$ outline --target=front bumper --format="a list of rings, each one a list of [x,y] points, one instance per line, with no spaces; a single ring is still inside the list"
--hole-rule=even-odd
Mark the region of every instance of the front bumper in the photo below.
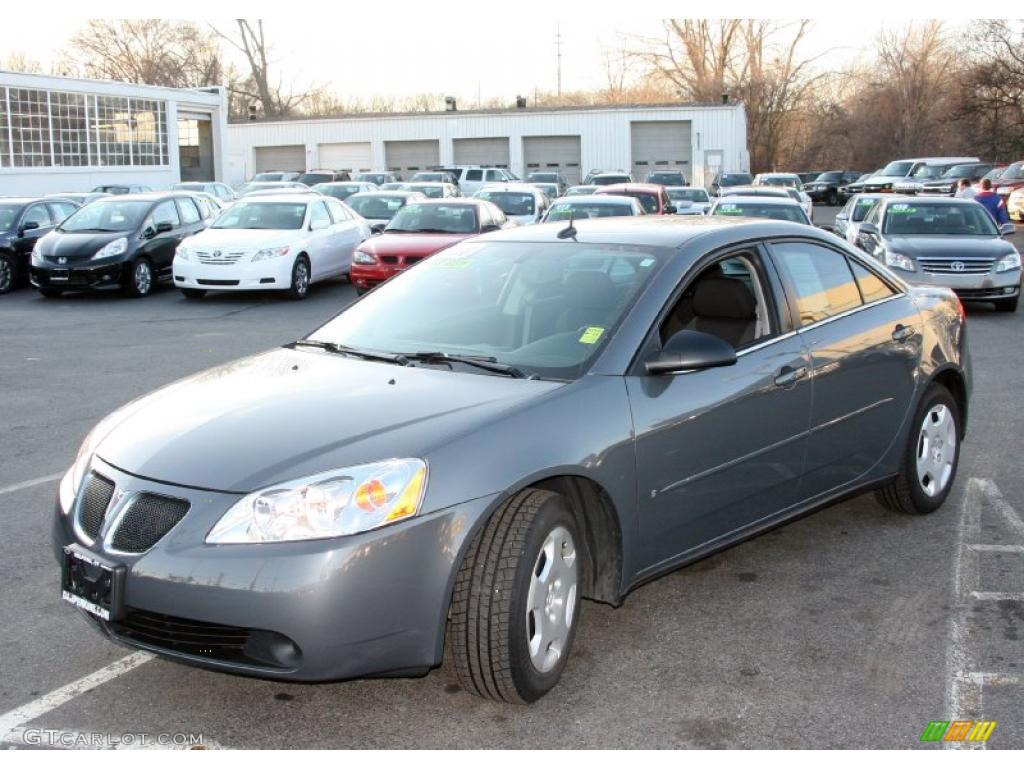
[[[408,267],[382,264],[366,265],[353,263],[350,272],[350,282],[357,287],[363,289],[370,289],[403,272]]]
[[[1019,296],[1021,283],[1021,270],[1015,270],[999,273],[992,272],[978,275],[937,274],[923,271],[919,268],[916,272],[911,273],[896,271],[907,282],[922,285],[936,285],[950,288],[963,299],[989,300]]]
[[[423,673],[440,663],[451,591],[464,548],[489,509],[493,496],[477,499],[375,531],[337,539],[253,545],[208,545],[203,542],[209,530],[239,496],[173,486],[135,477],[94,458],[93,470],[116,484],[113,506],[130,503],[136,493],[154,493],[186,500],[192,505],[183,519],[148,550],[136,555],[111,553],[102,542],[92,544],[74,528],[80,500],[66,513],[57,499],[53,528],[54,555],[63,560],[63,547],[73,543],[128,569],[124,589],[125,617],[114,623],[87,616],[110,639],[179,661],[221,671],[275,679],[322,681],[375,675]],[[197,635],[209,643],[207,647],[196,647]]]
[[[253,263],[248,261],[229,265],[213,264],[204,264],[194,260],[185,261],[176,257],[173,263],[173,284],[178,288],[186,288],[204,290],[281,290],[289,288],[291,283],[291,272],[293,261],[287,257],[278,257]]]
[[[956,195],[957,185],[942,184],[944,185],[928,186],[922,186],[918,193],[923,196],[930,196],[953,197]]]
[[[840,190],[827,188],[821,189],[809,189],[805,187],[804,191],[811,199],[814,203],[821,203],[827,201],[830,196],[835,195],[838,199]]]
[[[102,288],[122,285],[130,274],[130,265],[127,261],[92,265],[87,264],[73,264],[65,266],[31,266],[30,271],[30,281],[33,286],[73,289]]]

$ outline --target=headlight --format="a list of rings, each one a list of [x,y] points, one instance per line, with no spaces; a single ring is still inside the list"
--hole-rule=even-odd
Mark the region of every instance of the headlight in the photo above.
[[[426,463],[418,459],[396,459],[331,471],[266,488],[247,495],[230,508],[206,537],[208,544],[261,543],[330,538],[360,533],[415,516],[419,513],[426,485],[427,473]]]
[[[125,253],[127,249],[127,237],[121,237],[112,241],[99,250],[92,258],[99,259],[118,256]]]
[[[286,256],[290,250],[290,246],[280,246],[282,247],[260,249],[253,256],[252,261],[255,262]]]
[[[996,272],[999,273],[1013,270],[1021,268],[1021,258],[1019,252],[1014,252],[1003,257],[996,263]]]
[[[906,256],[895,252],[886,252],[884,256],[884,263],[888,266],[905,271],[912,272],[916,270],[913,260]]]
[[[190,256],[187,246],[182,245],[177,248],[175,254],[175,258],[179,259],[183,261],[190,261]]]
[[[377,259],[373,254],[360,250],[356,250],[354,253],[353,260],[355,264],[372,265],[377,263]]]

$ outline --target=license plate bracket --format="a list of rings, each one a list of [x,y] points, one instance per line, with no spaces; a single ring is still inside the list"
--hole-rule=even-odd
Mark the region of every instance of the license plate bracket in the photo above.
[[[125,565],[112,562],[75,544],[64,547],[64,558],[62,564],[62,598],[79,608],[106,621],[117,621],[124,616],[124,595],[127,569]]]
[[[51,281],[68,281],[70,277],[70,269],[53,269],[50,274],[49,277]]]

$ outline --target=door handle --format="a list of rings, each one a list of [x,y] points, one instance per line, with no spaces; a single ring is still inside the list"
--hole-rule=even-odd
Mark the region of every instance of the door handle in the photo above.
[[[790,366],[784,366],[775,378],[774,382],[777,386],[784,387],[792,386],[807,375],[807,367],[805,366],[794,368]]]
[[[905,326],[901,324],[897,324],[894,329],[891,335],[892,339],[897,342],[903,342],[909,339],[914,333],[914,328],[911,326]]]

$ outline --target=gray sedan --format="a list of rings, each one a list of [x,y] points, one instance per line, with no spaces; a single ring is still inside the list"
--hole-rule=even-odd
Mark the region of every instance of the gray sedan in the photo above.
[[[859,229],[856,242],[862,249],[898,272],[910,282],[951,287],[962,299],[993,301],[998,311],[1012,312],[1017,309],[1021,290],[1021,257],[1013,244],[1002,237],[1015,231],[1012,223],[998,227],[987,210],[973,200],[900,197],[885,195],[870,209]]]
[[[120,409],[94,427],[62,482],[53,516],[54,553],[62,565],[62,595],[112,640],[201,667],[280,680],[329,680],[381,674],[422,674],[448,656],[463,687],[482,696],[517,703],[536,700],[556,684],[570,655],[583,598],[618,606],[635,586],[852,494],[876,488],[883,504],[904,513],[929,513],[941,507],[954,483],[971,387],[965,328],[957,299],[948,289],[911,286],[828,232],[780,221],[640,216],[554,223],[494,233],[450,246],[374,290],[301,340],[173,383]]]

